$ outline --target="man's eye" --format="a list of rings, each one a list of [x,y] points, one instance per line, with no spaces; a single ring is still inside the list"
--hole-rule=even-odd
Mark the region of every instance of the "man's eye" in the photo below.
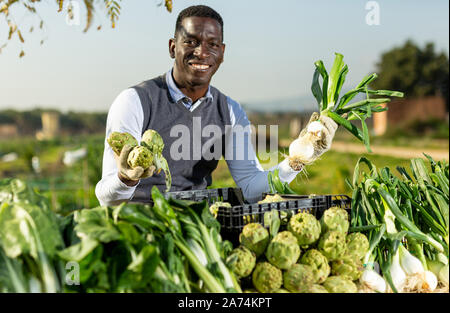
[[[188,45],[194,45],[197,43],[193,40],[186,40],[184,43]]]

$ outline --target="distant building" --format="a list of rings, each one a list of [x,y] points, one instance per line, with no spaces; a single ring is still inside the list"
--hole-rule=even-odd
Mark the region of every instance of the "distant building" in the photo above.
[[[18,136],[19,134],[17,125],[13,124],[0,124],[0,138],[9,138]]]
[[[41,130],[36,133],[36,137],[38,140],[49,139],[53,139],[59,134],[60,130],[59,117],[59,113],[55,112],[43,112],[41,116],[42,122],[42,130]]]
[[[380,113],[375,113],[373,117],[373,130],[375,135],[383,135],[389,127],[403,127],[414,121],[424,121],[432,119],[441,120],[448,120],[448,113],[446,107],[445,99],[437,96],[431,96],[433,97],[428,97],[409,99],[395,99],[388,104],[388,110]]]

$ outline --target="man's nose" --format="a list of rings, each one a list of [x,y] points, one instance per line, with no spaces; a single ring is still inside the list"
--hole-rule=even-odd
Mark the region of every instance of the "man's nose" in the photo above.
[[[203,42],[196,47],[194,53],[196,57],[201,58],[205,58],[209,56],[209,51],[207,45],[207,43],[203,43]]]

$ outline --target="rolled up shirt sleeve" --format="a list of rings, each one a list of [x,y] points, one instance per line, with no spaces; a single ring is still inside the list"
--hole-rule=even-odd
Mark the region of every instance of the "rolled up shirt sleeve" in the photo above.
[[[133,195],[137,186],[128,186],[121,181],[118,176],[118,170],[113,151],[107,142],[107,139],[112,132],[127,132],[134,136],[138,142],[140,142],[143,123],[143,112],[139,97],[135,90],[131,88],[123,91],[118,95],[112,104],[108,112],[107,119],[102,168],[102,178],[97,184],[95,190],[95,194],[101,205],[117,205],[130,199]]]
[[[295,171],[289,166],[287,158],[269,170],[264,170],[261,165],[257,157],[251,142],[251,133],[250,122],[244,110],[239,103],[227,96],[228,107],[230,113],[231,127],[232,133],[236,134],[232,138],[231,134],[225,145],[226,152],[224,156],[231,174],[237,186],[242,189],[245,199],[249,202],[254,203],[262,199],[262,193],[270,191],[267,178],[268,172],[279,168],[279,176],[281,181],[290,183],[297,175],[301,171]],[[238,156],[244,156],[243,158]]]

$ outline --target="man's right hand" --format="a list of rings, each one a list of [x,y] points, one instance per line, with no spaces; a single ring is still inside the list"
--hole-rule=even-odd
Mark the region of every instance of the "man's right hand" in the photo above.
[[[130,145],[125,145],[122,149],[120,155],[113,154],[116,160],[118,171],[118,176],[120,180],[129,186],[135,186],[139,181],[141,179],[153,176],[156,169],[154,165],[150,166],[147,170],[139,166],[135,168],[131,168],[128,164],[127,160],[129,154],[134,147]]]

